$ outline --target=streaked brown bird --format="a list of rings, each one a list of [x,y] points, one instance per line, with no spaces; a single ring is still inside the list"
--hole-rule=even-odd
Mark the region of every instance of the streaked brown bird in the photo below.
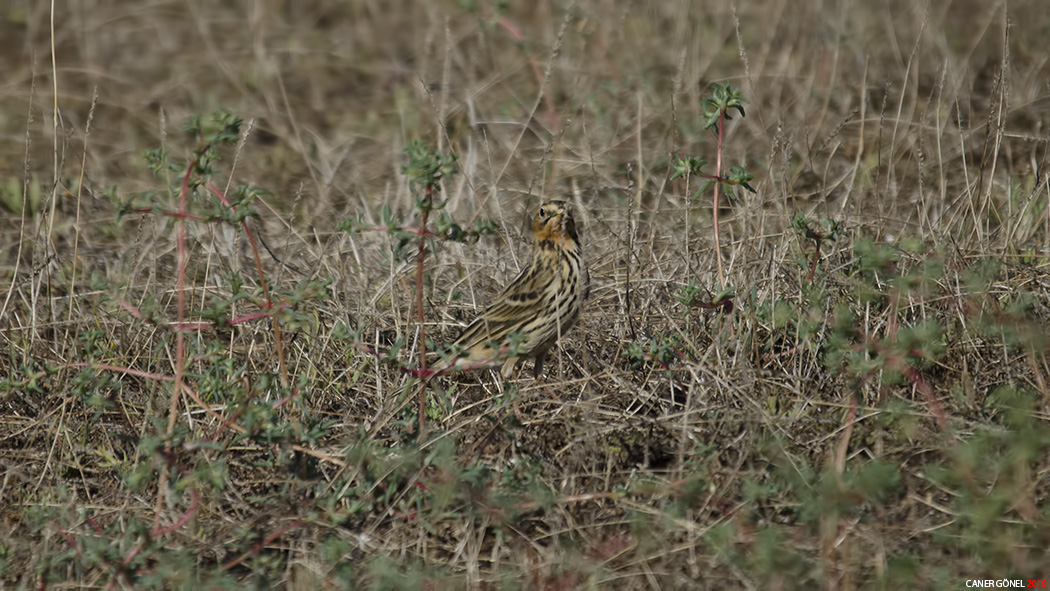
[[[540,206],[532,221],[535,249],[531,262],[485,311],[463,330],[451,347],[458,357],[446,363],[442,369],[468,369],[485,365],[489,361],[505,359],[501,372],[505,380],[510,377],[518,359],[534,357],[534,376],[538,378],[541,374],[545,357],[559,337],[567,333],[577,320],[589,290],[589,276],[581,255],[581,249],[576,224],[568,205],[560,201],[552,201]]]

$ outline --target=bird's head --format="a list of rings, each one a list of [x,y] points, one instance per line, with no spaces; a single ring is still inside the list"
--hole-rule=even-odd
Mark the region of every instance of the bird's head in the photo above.
[[[570,209],[566,203],[559,201],[552,201],[541,205],[533,219],[532,227],[537,243],[542,248],[547,244],[564,248],[567,242],[574,244],[579,242],[576,225]]]

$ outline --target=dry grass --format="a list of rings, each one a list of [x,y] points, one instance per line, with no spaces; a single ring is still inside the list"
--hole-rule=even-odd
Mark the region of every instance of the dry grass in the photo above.
[[[1046,162],[1050,124],[1049,17],[1041,1],[913,3],[623,2],[589,0],[499,11],[499,2],[77,2],[59,6],[52,35],[47,3],[15,0],[1,9],[0,166],[0,459],[0,578],[13,588],[123,587],[458,589],[922,588],[979,578],[1046,579],[1050,560],[1050,370],[1048,366],[1050,191]],[[492,218],[501,231],[474,244],[433,241],[425,269],[425,331],[438,342],[447,339],[527,261],[527,214],[548,194],[574,201],[594,285],[581,321],[550,360],[546,386],[524,377],[505,385],[491,372],[438,377],[428,384],[427,432],[416,430],[417,354],[414,241],[384,232],[342,230],[342,222],[417,224],[401,150],[416,137],[458,156],[460,173],[445,180],[447,211],[464,227]],[[720,229],[733,311],[697,306],[719,294],[708,194],[690,199],[697,182],[668,179],[673,156],[716,157],[698,108],[711,83],[728,80],[752,102],[727,128],[726,163],[749,166],[757,192],[722,207]],[[152,174],[141,155],[160,146],[184,166],[197,143],[181,131],[184,119],[223,108],[247,120],[243,145],[226,146],[210,180],[222,191],[246,184],[264,190],[249,226],[202,219],[218,202],[203,191],[178,218],[181,169]],[[841,236],[816,244],[791,223],[799,213],[819,232],[825,219],[841,223]],[[178,317],[215,326],[174,331]],[[261,235],[276,259],[248,238]],[[187,385],[173,406],[174,382]]]

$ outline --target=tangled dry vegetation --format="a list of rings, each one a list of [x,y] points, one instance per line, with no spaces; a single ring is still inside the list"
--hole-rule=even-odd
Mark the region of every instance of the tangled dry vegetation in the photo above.
[[[1050,124],[1050,19],[1041,1],[836,3],[584,0],[508,8],[502,2],[83,2],[55,5],[53,34],[48,3],[14,0],[0,10],[2,59],[0,261],[0,580],[9,588],[717,589],[962,587],[968,578],[1046,579],[1050,570],[1050,368],[1047,364],[1050,198],[1046,165]],[[544,384],[525,373],[505,384],[489,371],[421,379],[419,351],[445,343],[528,261],[528,216],[546,195],[574,203],[594,286],[582,318],[549,360]],[[676,161],[720,156],[725,167],[746,166],[756,192],[723,193],[718,211],[724,283],[719,280],[710,189],[697,177],[672,178]],[[404,150],[414,140],[457,161],[440,179],[425,221]],[[751,102],[726,125],[722,149],[702,114],[701,99],[727,79]]]

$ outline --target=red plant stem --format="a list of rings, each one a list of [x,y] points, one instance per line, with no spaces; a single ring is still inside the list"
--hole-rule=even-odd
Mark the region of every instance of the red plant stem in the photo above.
[[[716,301],[709,302],[705,301],[697,301],[692,303],[692,307],[707,309],[711,309],[720,308],[726,311],[726,313],[731,313],[733,308],[733,300],[730,298],[724,298]]]
[[[243,323],[262,318],[271,318],[275,317],[284,310],[289,308],[289,301],[282,301],[275,306],[272,303],[267,307],[267,311],[262,311],[244,315],[229,319],[222,323],[227,326],[233,326]],[[180,324],[167,325],[168,328],[178,331],[200,331],[214,326],[214,323],[208,322],[188,322]],[[139,309],[132,304],[121,299],[118,304],[126,311],[135,318],[144,322],[151,321],[145,317]]]
[[[87,368],[87,367],[140,377],[146,379],[151,379],[161,381],[168,381],[173,379],[171,376],[143,371],[109,364],[95,364],[84,362],[78,362],[76,363],[70,363],[59,367],[62,368]]]
[[[185,325],[185,294],[184,289],[187,261],[185,239],[185,216],[187,212],[187,195],[190,189],[189,182],[193,171],[209,146],[203,146],[188,165],[184,175],[179,197],[178,217],[176,223],[177,269],[176,284],[177,310],[177,325]],[[176,330],[175,374],[170,404],[166,434],[169,435],[174,431],[183,382],[185,347],[184,331]],[[154,519],[154,529],[159,527],[164,504],[163,500],[169,479],[168,467],[166,466],[160,471]],[[165,445],[165,451],[171,452],[170,439]]]
[[[259,280],[268,308],[274,309],[265,274],[262,268],[259,250],[254,237],[246,221],[242,220],[241,225],[250,242]],[[280,327],[278,319],[275,314],[271,319],[273,327],[280,371],[283,385],[288,386],[287,370]],[[207,182],[207,188],[226,206],[234,209],[223,193],[211,184]]]
[[[157,538],[180,528],[186,524],[195,515],[199,505],[200,497],[199,488],[195,487],[191,491],[191,501],[185,512],[173,523],[167,527],[159,528],[154,528],[149,535],[154,538]],[[124,566],[129,565],[135,554],[129,554],[124,561]]]
[[[415,304],[419,327],[419,337],[420,370],[423,375],[427,375],[426,358],[425,327],[423,305],[423,287],[425,248],[426,242],[425,231],[427,226],[430,207],[423,207],[420,227],[421,231],[418,243],[415,293],[416,299]],[[419,433],[421,437],[424,430],[426,388],[424,387],[419,390],[418,409]],[[426,189],[425,203],[430,204],[432,199],[433,187],[428,185]]]
[[[807,276],[807,281],[812,281],[814,277],[820,255],[821,243],[821,239],[817,238],[815,241],[815,250],[809,272]]]
[[[837,480],[841,486],[842,476],[853,428],[856,423],[856,419],[858,403],[856,394],[851,399],[850,405],[845,420],[845,426],[834,455],[834,466]]]
[[[720,181],[715,181],[713,197],[713,207],[712,211],[713,219],[713,229],[716,259],[717,263],[719,283],[721,287],[725,286],[722,258],[720,245],[719,216]],[[721,179],[724,133],[724,111],[720,111],[718,121],[716,163],[715,176]]]
[[[257,312],[230,319],[226,321],[226,325],[233,326],[242,323],[257,319],[270,317],[276,319],[277,313],[289,308],[289,304],[286,300],[273,307],[268,311]]]
[[[921,395],[925,401],[938,427],[943,431],[947,431],[949,427],[947,415],[943,407],[937,399],[933,389],[920,371],[914,367],[908,362],[908,358],[923,358],[923,353],[919,350],[910,350],[902,354],[893,351],[880,340],[865,337],[867,343],[863,345],[854,345],[853,349],[860,352],[866,348],[875,352],[886,360],[884,366],[889,369],[897,371],[903,375]],[[861,380],[866,381],[872,373],[870,371],[861,376]],[[891,342],[895,342],[895,336],[891,338]]]
[[[902,361],[900,364],[900,371],[914,386],[918,390],[925,400],[939,428],[943,431],[947,431],[949,427],[947,416],[943,408],[937,399],[933,389],[918,370]]]

